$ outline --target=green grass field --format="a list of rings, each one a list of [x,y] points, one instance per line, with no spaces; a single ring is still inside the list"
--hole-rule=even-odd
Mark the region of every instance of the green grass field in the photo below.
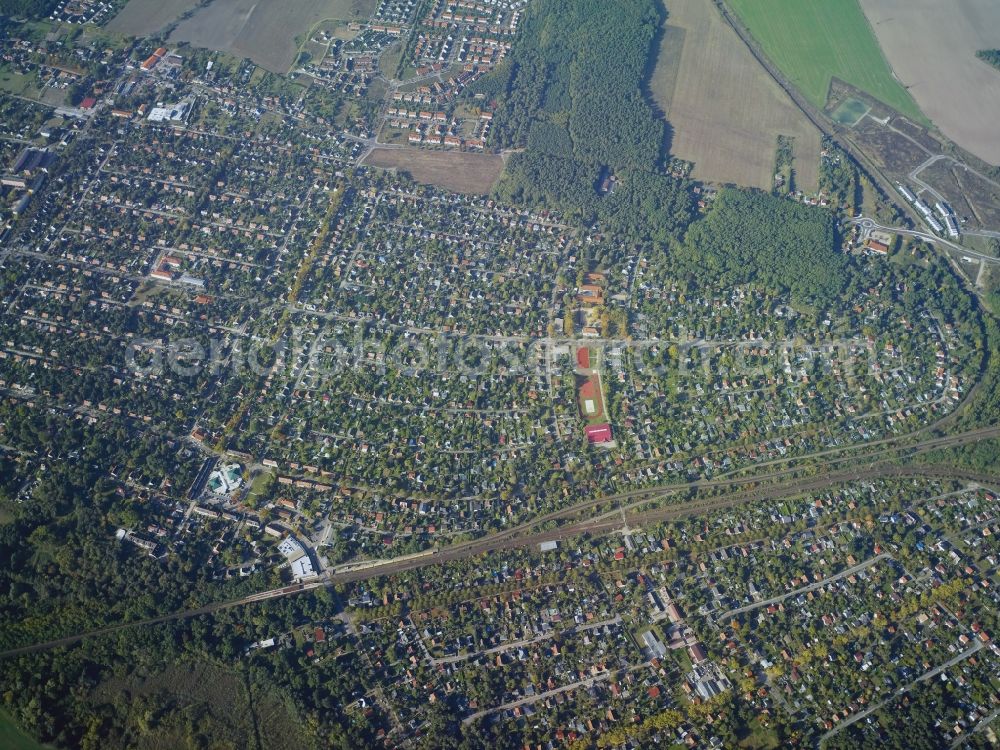
[[[832,119],[837,122],[844,125],[853,125],[870,109],[865,103],[854,98],[850,98],[841,103],[831,114]]]
[[[6,712],[0,710],[0,746],[6,750],[44,750],[45,746],[40,744],[17,726]]]
[[[811,102],[820,107],[825,105],[831,80],[834,76],[880,100],[905,115],[923,124],[928,122],[910,95],[894,77],[857,0],[728,0],[731,5],[771,59]]]

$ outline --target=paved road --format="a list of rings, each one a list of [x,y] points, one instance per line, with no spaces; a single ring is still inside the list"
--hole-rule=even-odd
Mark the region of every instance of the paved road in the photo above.
[[[951,743],[951,748],[955,748],[962,744],[971,735],[977,732],[983,731],[988,728],[993,721],[1000,713],[1000,709],[995,709],[975,725],[969,732],[960,735]]]
[[[781,602],[793,596],[814,591],[836,581],[865,569],[884,559],[892,558],[888,553],[883,553],[812,584],[796,589],[775,597],[731,610],[719,616],[716,622],[721,622],[733,616]]]
[[[918,174],[940,160],[947,160],[957,167],[973,174],[980,179],[1000,190],[1000,184],[966,164],[946,154],[932,155],[924,162],[909,173],[909,178],[915,183],[933,195],[938,201],[945,201],[944,197],[931,186],[920,179]],[[1000,238],[1000,231],[984,230],[966,230],[964,234],[994,238]]]
[[[504,643],[498,646],[479,651],[436,658],[430,657],[425,645],[425,651],[428,655],[428,660],[432,666],[438,666],[442,664],[449,664],[504,652],[543,641],[552,639],[559,635],[584,632],[605,626],[617,625],[622,622],[620,614],[611,619],[588,623],[577,626],[571,626],[563,630],[555,629],[532,638]]]
[[[888,698],[846,719],[820,737],[819,743],[820,747],[826,740],[871,714],[884,706],[895,698],[910,690],[919,683],[931,679],[945,670],[964,660],[982,649],[983,645],[978,639],[973,646],[941,665],[924,673],[908,684],[896,689]]]
[[[942,244],[969,257],[987,263],[1000,264],[1000,258],[976,252],[938,236],[925,232],[896,227],[889,227],[880,225],[871,218],[859,217],[848,222],[860,226],[864,232],[869,233],[874,230],[915,237],[932,244]]]
[[[950,158],[940,154],[931,156],[924,162],[909,173],[909,179],[916,184],[923,190],[930,193],[934,197],[936,201],[945,201],[946,199],[937,191],[931,186],[920,179],[919,176],[920,172],[942,159]]]
[[[467,724],[482,716],[537,702],[564,692],[580,688],[592,686],[598,682],[608,680],[611,675],[610,672],[534,695],[525,697],[502,705],[479,711],[464,718],[463,723]]]

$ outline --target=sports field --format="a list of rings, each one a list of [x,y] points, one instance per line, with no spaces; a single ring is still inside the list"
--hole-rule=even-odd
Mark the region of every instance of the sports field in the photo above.
[[[769,57],[783,73],[816,106],[823,107],[827,99],[831,78],[836,77],[880,100],[905,115],[921,123],[928,122],[911,96],[895,77],[885,58],[857,0],[728,0],[729,5],[734,9]]]

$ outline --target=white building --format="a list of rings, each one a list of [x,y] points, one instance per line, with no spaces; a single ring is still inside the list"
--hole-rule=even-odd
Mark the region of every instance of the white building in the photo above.
[[[294,581],[300,581],[307,578],[315,577],[317,573],[312,561],[303,545],[294,536],[288,536],[279,543],[278,550],[285,556],[289,563]]]
[[[310,559],[307,555],[303,556],[292,562],[291,567],[293,578],[297,581],[315,576],[316,572]]]
[[[280,542],[277,549],[289,560],[295,559],[305,554],[305,550],[299,541],[293,537],[289,536]]]

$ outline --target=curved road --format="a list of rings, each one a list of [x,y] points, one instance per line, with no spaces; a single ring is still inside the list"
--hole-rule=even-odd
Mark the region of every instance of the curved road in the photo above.
[[[915,237],[932,244],[942,244],[969,257],[988,263],[1000,264],[1000,258],[976,252],[938,236],[925,232],[881,225],[870,218],[864,216],[848,220],[848,223],[860,226],[866,235],[875,230]]]

